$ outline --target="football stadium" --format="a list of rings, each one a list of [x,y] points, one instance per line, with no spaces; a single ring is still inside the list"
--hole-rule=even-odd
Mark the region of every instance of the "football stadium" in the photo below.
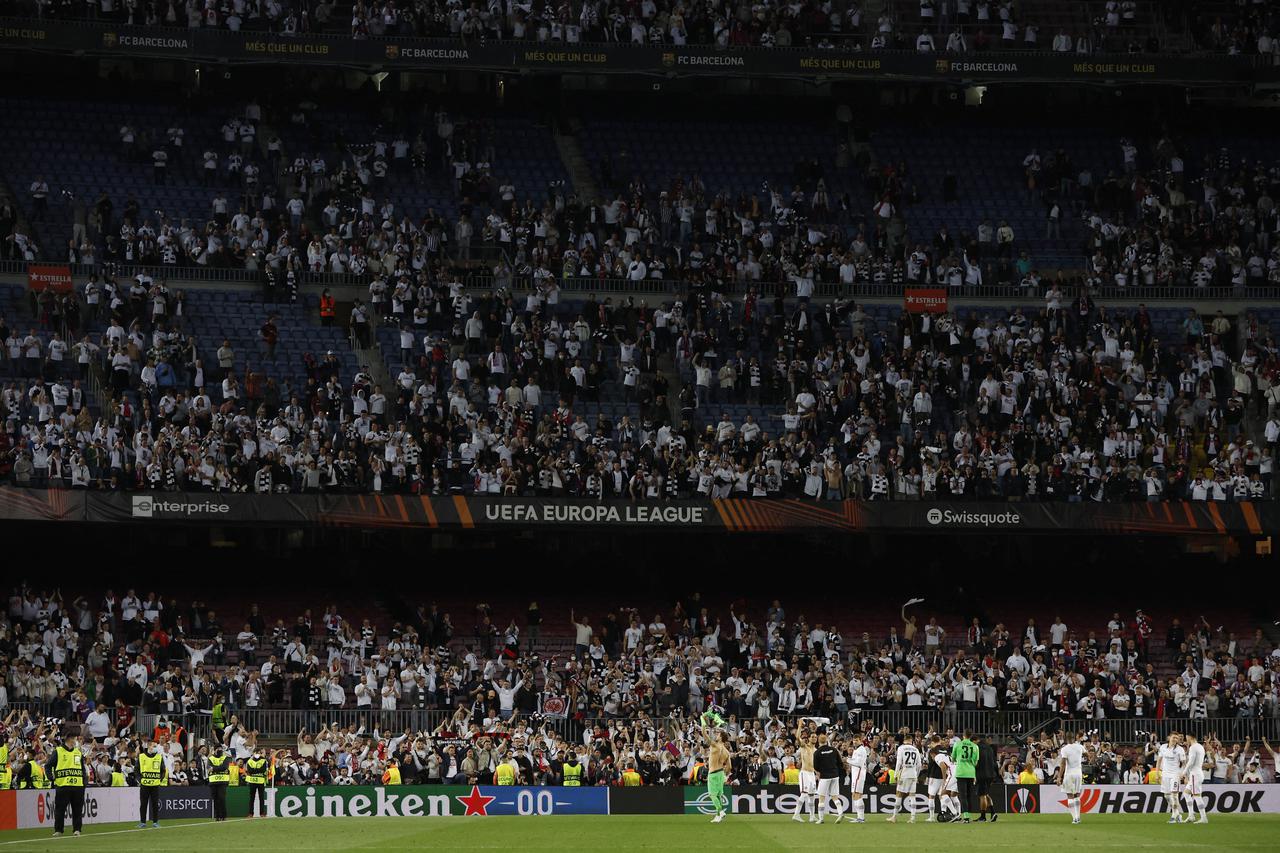
[[[1276,850],[1280,836],[1280,605],[1273,541],[1280,529],[1274,462],[1280,450],[1280,4],[1274,0],[568,0],[88,0],[0,0],[0,526],[7,605],[0,610],[0,850],[193,851],[271,849]]]

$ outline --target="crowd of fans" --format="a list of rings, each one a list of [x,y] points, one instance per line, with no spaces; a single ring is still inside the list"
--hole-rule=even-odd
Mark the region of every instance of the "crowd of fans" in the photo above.
[[[1190,29],[1195,48],[1223,52],[1234,55],[1257,55],[1274,64],[1280,54],[1277,38],[1280,33],[1280,5],[1272,0],[1253,0],[1247,3],[1236,3],[1229,9],[1212,10],[1191,8]]]
[[[289,151],[277,135],[258,139],[264,108],[254,100],[225,121],[220,142],[206,147],[185,142],[180,122],[168,128],[120,127],[122,159],[155,163],[158,182],[185,173],[217,188],[204,219],[173,218],[131,195],[119,203],[103,191],[97,198],[51,198],[72,220],[70,245],[55,255],[75,263],[152,266],[159,270],[180,264],[260,271],[273,288],[292,288],[318,272],[382,279],[390,287],[447,280],[448,268],[473,268],[496,255],[506,259],[492,272],[496,279],[526,283],[558,277],[707,284],[723,291],[782,283],[801,292],[813,283],[842,285],[935,283],[963,287],[1007,283],[1027,292],[1046,291],[1053,271],[1039,269],[1027,251],[1028,234],[1019,234],[1003,219],[975,221],[954,233],[945,228],[929,236],[910,228],[912,206],[922,200],[957,200],[954,173],[941,186],[923,186],[902,159],[875,161],[835,142],[837,173],[829,174],[817,159],[796,163],[787,186],[766,183],[755,192],[707,186],[698,175],[675,175],[658,187],[633,174],[626,151],[612,152],[601,165],[603,199],[579,199],[563,183],[522,198],[496,161],[495,134],[491,121],[456,117],[442,110],[404,111],[388,105],[372,138],[342,140],[337,163],[321,154],[329,130],[320,122],[310,127],[314,102],[275,108],[273,123],[287,122],[314,143]],[[1197,143],[1165,130],[1148,142],[1117,140],[1112,168],[1096,174],[1090,165],[1077,165],[1068,149],[1033,150],[1012,167],[1025,182],[1029,200],[1044,205],[1046,238],[1059,238],[1074,218],[1085,237],[1078,247],[1083,284],[1110,292],[1140,287],[1257,288],[1280,280],[1276,206],[1280,167],[1223,150],[1204,154]],[[455,211],[401,210],[387,193],[399,181],[420,184],[448,175],[458,201]],[[7,257],[42,257],[13,212],[4,218]],[[27,191],[34,219],[54,216],[50,198],[59,195],[54,184],[39,175]]]
[[[776,780],[793,743],[788,741],[796,717],[824,718],[863,733],[887,749],[894,734],[870,730],[877,711],[932,711],[941,725],[948,711],[1041,710],[1064,719],[1095,720],[1099,779],[1126,779],[1149,758],[1150,749],[1112,749],[1108,719],[1253,720],[1280,716],[1280,651],[1259,632],[1245,640],[1202,619],[1186,627],[1172,617],[1159,640],[1154,619],[1141,611],[1089,627],[1029,621],[1019,629],[974,617],[961,638],[903,608],[901,621],[846,637],[836,625],[812,624],[777,601],[753,611],[738,602],[718,617],[694,594],[649,617],[625,608],[611,610],[598,624],[570,609],[572,653],[543,639],[544,613],[536,604],[501,628],[487,604],[476,606],[471,636],[456,639],[450,615],[432,604],[394,625],[350,624],[333,605],[314,621],[309,610],[292,622],[268,623],[256,606],[226,627],[203,602],[108,591],[100,602],[15,587],[0,630],[0,712],[7,713],[2,733],[21,755],[38,755],[60,722],[81,723],[103,783],[116,771],[129,776],[140,738],[155,738],[175,762],[170,778],[198,780],[215,740],[242,760],[264,745],[239,716],[266,707],[311,711],[312,727],[299,734],[295,750],[278,755],[277,779],[340,784],[377,781],[393,761],[405,780],[484,782],[500,761],[515,759],[518,775],[534,784],[554,784],[568,752],[577,751],[589,784],[612,784],[629,763],[650,782],[682,780],[698,759],[698,720],[710,708],[722,715],[739,748],[735,778]],[[1053,743],[1040,738],[1003,772],[1053,772]],[[1247,772],[1255,755],[1248,744],[1221,748],[1223,779]],[[399,730],[405,709],[443,713],[435,727]],[[368,710],[363,724],[324,724],[327,715],[349,708]],[[161,715],[156,731],[136,732],[134,710]]]
[[[425,136],[402,133],[346,144],[341,164],[267,141],[265,168],[292,181],[292,200],[281,209],[249,189],[262,107],[253,101],[224,127],[223,146],[192,158],[180,127],[154,134],[166,170],[181,160],[243,190],[243,204],[221,198],[206,229],[162,222],[153,229],[136,199],[127,204],[117,238],[110,198],[75,214],[81,246],[114,245],[112,259],[72,294],[32,296],[31,319],[0,318],[8,374],[26,378],[3,389],[3,465],[16,484],[125,489],[459,493],[660,499],[787,496],[819,499],[1240,500],[1270,497],[1279,430],[1275,342],[1264,320],[1189,313],[1178,340],[1158,339],[1147,311],[1110,310],[1094,298],[1140,286],[1245,287],[1280,279],[1280,222],[1273,207],[1280,170],[1218,154],[1190,181],[1182,143],[1165,133],[1146,152],[1123,140],[1114,172],[1099,180],[1063,151],[1030,152],[1020,165],[1030,195],[1060,217],[1076,211],[1087,229],[1085,278],[1040,276],[1007,223],[980,222],[971,235],[939,231],[928,243],[908,238],[903,211],[921,194],[906,163],[865,165],[866,191],[878,200],[865,218],[848,195],[832,199],[817,161],[796,164],[793,191],[769,186],[764,197],[714,195],[696,176],[660,190],[627,173],[625,157],[608,166],[608,204],[585,206],[559,186],[539,205],[493,177],[494,127],[427,110]],[[370,294],[351,308],[350,329],[365,346],[380,323],[399,329],[400,359],[389,358],[391,387],[376,385],[370,371],[341,377],[337,357],[309,354],[302,388],[260,370],[237,376],[230,345],[193,339],[185,329],[185,296],[165,283],[166,263],[262,263],[269,300],[291,300],[310,271],[363,272]],[[877,324],[855,301],[813,302],[819,284],[838,283],[845,294],[870,281],[963,288],[995,278],[1033,308],[981,315],[906,316]],[[449,163],[466,199],[452,224],[431,212],[419,224],[374,193],[384,181]],[[562,299],[562,276],[679,280],[679,297],[651,306],[633,297]],[[461,269],[483,245],[500,255],[480,289]],[[122,157],[149,157],[142,128],[121,127]],[[586,419],[587,405],[622,397],[630,414]],[[116,260],[161,261],[129,278],[115,274]],[[264,304],[263,347],[273,351],[279,332]],[[93,375],[112,399],[89,399],[84,387]],[[320,217],[327,234],[311,234],[307,210]],[[727,405],[753,406],[750,417],[716,410]],[[45,345],[32,326],[59,330]]]
[[[654,0],[637,6],[590,0],[561,5],[496,3],[464,5],[431,0],[400,4],[356,2],[348,7],[329,0],[311,0],[293,4],[252,3],[218,6],[174,2],[128,5],[107,10],[64,2],[6,2],[5,13],[57,18],[86,17],[138,26],[203,28],[271,32],[284,37],[349,34],[354,39],[377,37],[459,38],[467,41],[506,40],[569,44],[588,43],[786,47],[857,50],[889,48],[911,50],[919,33],[950,35],[947,50],[1038,50],[1159,52],[1150,4],[1136,0],[1105,0],[1092,16],[1071,3],[1030,5],[1009,0],[930,0],[881,6],[879,15],[867,14],[858,0],[821,4],[765,4],[748,11]],[[1040,35],[1036,13],[1069,18],[1080,32]]]
[[[112,317],[104,335],[49,343],[0,321],[12,372],[29,377],[4,388],[6,462],[17,485],[267,492],[351,490],[672,499],[739,496],[829,499],[1240,500],[1270,497],[1280,423],[1274,379],[1277,349],[1266,328],[1249,316],[1242,336],[1222,314],[1203,319],[1189,311],[1181,341],[1158,341],[1145,310],[1109,312],[1083,294],[1070,302],[1052,285],[1042,311],[975,318],[903,314],[893,326],[879,327],[854,303],[800,306],[755,292],[731,300],[709,291],[652,310],[642,302],[589,299],[572,312],[562,313],[554,283],[518,296],[501,290],[474,300],[460,287],[400,287],[375,309],[358,302],[352,317],[400,324],[403,362],[392,389],[382,389],[365,371],[342,383],[336,357],[308,358],[306,386],[298,389],[254,371],[241,386],[228,342],[209,354],[182,332],[181,292],[135,280],[127,293],[108,276],[97,310]],[[588,422],[581,412],[601,391],[621,391],[636,414]],[[95,370],[114,396],[95,417],[81,382]],[[716,405],[757,404],[762,415],[735,422]],[[666,356],[689,378],[676,393],[659,361]]]

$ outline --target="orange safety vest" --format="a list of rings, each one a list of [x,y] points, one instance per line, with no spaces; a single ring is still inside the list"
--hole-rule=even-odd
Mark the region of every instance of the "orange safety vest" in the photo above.
[[[335,317],[335,299],[331,296],[321,296],[319,312],[321,317]]]

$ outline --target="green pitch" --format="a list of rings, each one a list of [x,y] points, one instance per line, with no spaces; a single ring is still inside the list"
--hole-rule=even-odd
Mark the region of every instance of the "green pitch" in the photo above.
[[[1020,851],[1057,849],[1122,851],[1136,849],[1238,851],[1276,850],[1280,845],[1280,815],[1214,816],[1209,825],[1166,825],[1164,815],[1087,816],[1080,826],[1071,826],[1069,816],[1004,816],[997,824],[886,824],[883,817],[869,816],[865,824],[798,824],[783,816],[731,816],[716,826],[706,816],[578,816],[454,818],[317,818],[170,822],[157,829],[138,830],[127,824],[94,825],[81,837],[50,838],[50,830],[22,830],[0,833],[0,847],[16,851],[70,850],[214,853],[274,850],[397,850],[416,849],[528,851],[663,850],[830,850],[850,846],[875,850]]]

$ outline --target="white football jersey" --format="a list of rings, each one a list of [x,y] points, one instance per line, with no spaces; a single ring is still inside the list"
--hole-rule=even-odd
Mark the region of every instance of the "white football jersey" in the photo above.
[[[1175,774],[1180,773],[1185,762],[1186,754],[1181,746],[1173,747],[1167,744],[1161,745],[1158,754],[1158,758],[1162,774],[1167,773]]]
[[[917,774],[921,765],[921,755],[919,749],[910,743],[899,746],[897,750],[895,771],[899,775],[906,774]]]
[[[1190,772],[1203,772],[1203,767],[1205,759],[1205,751],[1203,745],[1197,742],[1187,748],[1187,770]]]
[[[1059,751],[1059,755],[1063,765],[1063,773],[1082,772],[1082,763],[1084,755],[1084,749],[1082,745],[1077,742],[1065,744]]]
[[[848,761],[849,766],[853,768],[864,768],[868,765],[869,751],[865,745],[859,745],[850,755]]]

